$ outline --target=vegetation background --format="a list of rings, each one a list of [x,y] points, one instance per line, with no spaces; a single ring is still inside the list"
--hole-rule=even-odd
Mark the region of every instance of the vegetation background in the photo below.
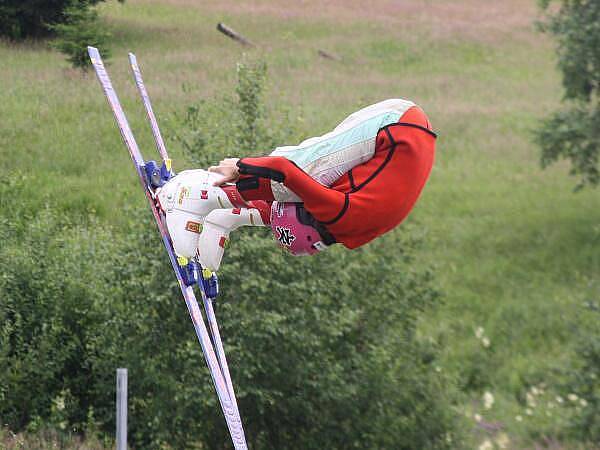
[[[304,262],[279,255],[264,233],[242,233],[233,242],[222,273],[223,299],[219,312],[246,425],[255,448],[594,448],[600,440],[600,336],[597,311],[600,288],[600,200],[593,188],[573,193],[576,182],[562,163],[541,171],[533,130],[560,102],[562,95],[552,39],[535,30],[540,11],[534,1],[481,2],[476,0],[388,2],[196,2],[184,0],[129,0],[124,4],[109,2],[99,6],[100,20],[112,35],[110,73],[145,155],[154,155],[152,139],[129,72],[126,51],[136,52],[177,169],[248,151],[267,152],[272,146],[327,132],[353,110],[388,97],[408,97],[425,108],[439,134],[436,166],[416,210],[403,226],[363,250],[351,253],[341,250]],[[0,411],[4,447],[110,447],[115,368],[123,364],[132,370],[132,439],[138,448],[221,448],[228,445],[222,419],[184,308],[179,300],[127,155],[94,75],[69,68],[63,56],[40,41],[0,42],[0,152],[5,174],[1,190]],[[214,30],[221,20],[259,44],[255,49],[242,48]],[[340,55],[340,62],[319,58],[318,48]]]

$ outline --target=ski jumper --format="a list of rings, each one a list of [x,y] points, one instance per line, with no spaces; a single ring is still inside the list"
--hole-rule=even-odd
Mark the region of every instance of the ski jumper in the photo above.
[[[278,147],[270,156],[241,158],[238,162],[240,178],[236,184],[237,190],[245,201],[288,202],[303,202],[305,208],[336,241],[351,249],[361,246],[395,227],[405,219],[415,204],[429,176],[434,160],[436,134],[432,130],[429,120],[422,110],[412,102],[400,99],[390,99],[365,108],[349,116],[331,132],[319,137],[309,139],[296,146]]]

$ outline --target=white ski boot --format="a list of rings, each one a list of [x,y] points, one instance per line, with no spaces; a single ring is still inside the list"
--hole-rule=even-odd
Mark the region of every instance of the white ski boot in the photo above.
[[[230,232],[244,225],[257,226],[265,226],[258,209],[238,208],[231,209],[216,209],[211,212],[205,217],[202,231],[198,241],[198,249],[197,254],[198,260],[202,266],[214,272],[218,270],[220,266],[224,251],[229,241],[229,236]]]
[[[172,240],[174,249],[178,256],[191,258],[195,256],[199,238],[205,218],[214,209],[233,208],[226,193],[219,187],[212,185],[216,180],[220,179],[221,175],[199,169],[181,172],[156,191],[156,201],[159,207],[165,213],[167,227]]]

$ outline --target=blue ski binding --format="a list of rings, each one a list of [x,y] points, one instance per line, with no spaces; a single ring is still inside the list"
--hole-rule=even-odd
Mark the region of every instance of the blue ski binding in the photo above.
[[[186,286],[191,286],[198,283],[200,276],[201,266],[197,262],[193,260],[189,260],[186,258],[178,257],[179,269],[181,276],[183,281]]]
[[[202,267],[197,261],[183,257],[178,257],[179,270],[184,283],[188,287],[197,284],[204,292],[207,298],[214,299],[218,296],[219,290],[218,278],[216,274],[208,269]]]
[[[152,188],[153,190],[159,187],[161,187],[167,182],[175,175],[171,168],[171,160],[167,158],[159,168],[158,164],[152,160],[146,162],[143,167],[145,176],[148,186]]]
[[[219,292],[219,288],[218,279],[216,273],[212,272],[207,269],[203,269],[201,278],[202,288],[206,296],[210,299],[215,299]]]

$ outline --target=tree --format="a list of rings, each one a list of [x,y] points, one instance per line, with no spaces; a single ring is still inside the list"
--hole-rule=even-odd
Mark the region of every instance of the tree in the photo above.
[[[29,37],[37,38],[49,35],[52,31],[50,25],[64,22],[66,18],[64,13],[67,8],[71,8],[86,9],[104,0],[0,0],[0,36],[4,36],[17,40]]]
[[[540,128],[536,133],[536,140],[542,150],[541,161],[543,168],[560,159],[569,159],[571,163],[571,174],[579,177],[578,189],[587,185],[596,186],[600,181],[599,163],[600,151],[600,107],[599,103],[600,71],[600,0],[562,0],[560,8],[555,12],[550,12],[551,0],[541,0],[541,7],[548,13],[547,20],[540,25],[542,31],[549,33],[558,39],[558,66],[562,73],[562,79],[565,92],[563,108],[544,120]]]
[[[56,32],[57,38],[51,45],[67,56],[67,60],[75,67],[84,68],[90,67],[91,63],[87,51],[87,46],[94,46],[100,50],[105,60],[109,57],[109,52],[106,43],[110,35],[102,26],[98,21],[98,15],[96,10],[90,7],[84,8],[77,6],[69,6],[64,13],[65,19],[64,23],[60,23],[50,28]]]

